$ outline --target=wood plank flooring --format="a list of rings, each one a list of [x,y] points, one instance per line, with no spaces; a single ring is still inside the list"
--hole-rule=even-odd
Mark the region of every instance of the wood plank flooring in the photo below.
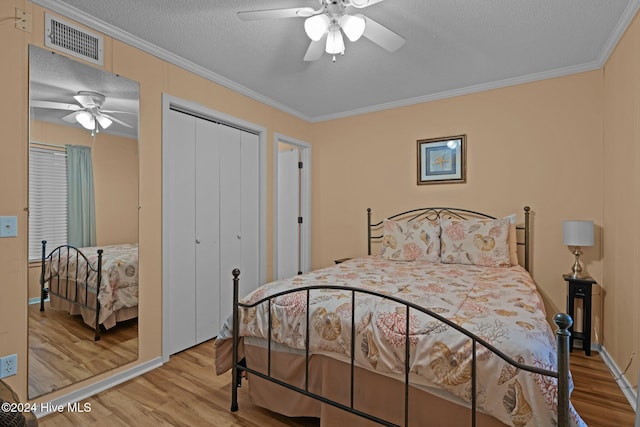
[[[41,418],[39,423],[45,427],[93,425],[109,427],[124,426],[188,426],[285,427],[318,427],[318,419],[304,418],[288,418],[257,407],[249,402],[245,387],[239,390],[239,412],[230,413],[230,374],[216,376],[214,370],[214,346],[212,340],[172,356],[168,364],[81,402],[91,404],[91,413],[58,413]],[[574,376],[575,388],[572,398],[573,404],[590,427],[633,427],[634,412],[597,353],[589,357],[578,351],[573,351],[571,358],[571,368]]]
[[[630,427],[634,425],[635,413],[629,402],[620,389],[613,376],[598,353],[591,352],[593,356],[589,357],[579,350],[574,350],[570,357],[570,366],[574,381],[574,390],[571,397],[572,402],[577,411],[585,421],[589,427]]]
[[[80,316],[72,316],[63,311],[51,309],[45,302],[45,311],[39,312],[40,304],[30,304],[29,309],[29,328],[28,393],[29,399],[53,391],[135,360],[138,358],[137,319],[118,324],[106,332],[102,333],[99,341],[94,341],[94,331],[84,324]]]

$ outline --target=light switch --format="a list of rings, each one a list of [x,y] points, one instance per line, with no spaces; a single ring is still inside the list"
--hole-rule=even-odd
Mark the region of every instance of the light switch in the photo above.
[[[17,237],[17,216],[0,216],[0,237]]]

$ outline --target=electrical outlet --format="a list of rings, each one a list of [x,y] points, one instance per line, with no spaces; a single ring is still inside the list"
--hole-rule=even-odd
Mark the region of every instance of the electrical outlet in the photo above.
[[[17,374],[17,354],[13,354],[0,358],[0,378],[3,378]]]

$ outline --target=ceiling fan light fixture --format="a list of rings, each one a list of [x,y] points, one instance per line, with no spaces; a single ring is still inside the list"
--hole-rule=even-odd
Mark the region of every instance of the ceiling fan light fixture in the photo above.
[[[304,25],[305,31],[307,35],[311,40],[316,41],[320,40],[327,31],[330,25],[330,21],[329,17],[325,14],[321,14],[313,16],[306,19]]]
[[[340,19],[340,25],[345,34],[351,42],[355,42],[364,34],[366,22],[363,16],[359,14],[357,15],[350,15],[344,14]]]
[[[98,115],[97,117],[96,115],[96,119],[100,125],[103,129],[107,129],[112,123],[112,120],[102,115]]]
[[[328,32],[325,51],[328,53],[333,55],[343,53],[345,48],[344,43],[343,37],[340,29],[335,29]]]
[[[368,0],[351,0],[351,5],[358,8],[363,8],[369,5],[370,1]]]
[[[93,117],[90,113],[86,111],[83,111],[76,114],[75,118],[78,123],[82,125],[85,129],[90,130],[94,130],[96,125]]]

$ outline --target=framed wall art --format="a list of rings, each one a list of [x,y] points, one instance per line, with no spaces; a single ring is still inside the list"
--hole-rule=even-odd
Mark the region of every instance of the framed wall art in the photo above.
[[[466,183],[466,135],[453,136],[440,138],[417,140],[417,185],[452,183]]]

